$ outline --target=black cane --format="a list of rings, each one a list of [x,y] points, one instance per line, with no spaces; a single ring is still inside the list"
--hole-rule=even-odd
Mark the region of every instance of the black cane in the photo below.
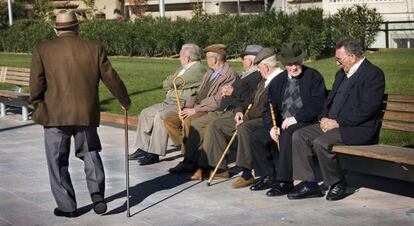
[[[130,217],[130,213],[129,192],[129,162],[128,157],[129,153],[128,134],[128,112],[129,111],[125,110],[125,117],[124,121],[125,127],[125,161],[126,187],[126,195],[127,211],[126,216],[129,217]]]

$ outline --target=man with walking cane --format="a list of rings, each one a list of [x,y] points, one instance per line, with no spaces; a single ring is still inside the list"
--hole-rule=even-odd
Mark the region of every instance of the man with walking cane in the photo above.
[[[54,210],[55,216],[72,217],[77,217],[77,207],[75,193],[68,169],[71,138],[73,135],[75,142],[75,155],[83,161],[88,189],[93,203],[93,209],[98,215],[106,212],[107,206],[104,199],[105,183],[104,169],[100,155],[101,145],[97,131],[100,121],[99,92],[99,80],[102,80],[111,92],[120,102],[124,110],[128,110],[130,102],[126,88],[117,73],[112,67],[102,46],[93,42],[80,39],[79,34],[79,24],[75,14],[69,11],[60,11],[53,26],[58,38],[40,43],[33,48],[32,60],[30,74],[30,102],[35,108],[32,118],[35,122],[44,126],[45,147],[52,193],[58,206]]]

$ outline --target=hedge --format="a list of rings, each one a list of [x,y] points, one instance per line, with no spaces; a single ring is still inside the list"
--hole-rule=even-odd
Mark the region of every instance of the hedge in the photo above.
[[[191,19],[180,18],[173,20],[166,18],[155,18],[147,17],[125,22],[121,22],[113,20],[105,20],[85,21],[81,23],[81,37],[99,42],[106,46],[109,55],[141,56],[169,56],[178,54],[182,44],[190,42],[195,43],[202,47],[215,43],[222,43],[228,46],[229,54],[233,56],[239,56],[247,44],[255,43],[268,47],[278,48],[283,42],[294,41],[302,45],[307,54],[308,58],[316,58],[328,52],[341,36],[351,36],[359,39],[367,47],[372,44],[380,27],[381,17],[374,9],[369,9],[366,5],[356,6],[344,9],[337,14],[324,18],[322,9],[318,8],[305,9],[292,14],[280,12],[269,11],[259,15],[237,16],[227,15],[206,15]],[[40,41],[52,39],[54,35],[50,23],[38,20],[18,20],[12,27],[0,30],[0,51],[7,52],[30,52],[33,46]],[[358,26],[353,26],[355,21],[359,22]]]

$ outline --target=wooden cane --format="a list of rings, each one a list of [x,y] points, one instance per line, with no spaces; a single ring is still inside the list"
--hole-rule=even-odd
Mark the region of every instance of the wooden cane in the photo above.
[[[215,175],[219,167],[227,154],[227,153],[231,146],[237,135],[237,128],[236,130],[233,134],[228,144],[223,152],[223,153],[219,161],[209,178],[207,184],[207,186],[210,186],[211,184],[211,182]],[[252,106],[252,104],[249,104],[247,110],[246,110],[244,115],[246,115],[248,113]]]
[[[182,84],[184,87],[185,83],[185,79],[184,78],[180,76],[176,76],[173,80],[173,85],[176,99],[177,103],[178,115],[180,115],[181,109],[182,111],[181,107],[180,96],[179,98],[178,90],[176,84],[178,80],[180,80],[184,83]],[[181,122],[182,120],[180,116]]]
[[[278,128],[277,126],[275,114],[273,106],[271,102],[271,100],[269,100],[269,105],[272,121],[273,126],[275,129],[275,138],[276,138],[275,142],[277,146],[279,152],[279,135],[277,133]]]
[[[128,135],[128,112],[129,111],[125,110],[125,116],[124,120],[125,128],[125,161],[126,187],[126,199],[127,209],[126,216],[129,217],[130,217],[130,203],[129,196],[130,198],[129,191],[129,163],[128,156],[129,152]]]

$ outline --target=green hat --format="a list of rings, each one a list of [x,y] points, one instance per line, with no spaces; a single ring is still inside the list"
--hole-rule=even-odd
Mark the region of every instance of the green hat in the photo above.
[[[296,63],[294,62],[302,61],[305,56],[305,54],[302,50],[297,43],[283,43],[281,49],[280,53],[278,55],[278,61],[279,59],[282,63],[283,64]]]

